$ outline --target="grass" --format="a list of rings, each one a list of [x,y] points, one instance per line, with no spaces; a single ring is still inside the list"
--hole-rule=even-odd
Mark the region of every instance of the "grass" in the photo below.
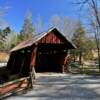
[[[90,75],[100,75],[100,72],[98,68],[81,68],[80,71],[80,73]]]
[[[74,63],[70,64],[70,67],[72,71],[70,72],[75,73],[77,73],[89,75],[100,75],[100,72],[97,64],[93,65],[92,64],[88,65],[80,65],[77,63]]]

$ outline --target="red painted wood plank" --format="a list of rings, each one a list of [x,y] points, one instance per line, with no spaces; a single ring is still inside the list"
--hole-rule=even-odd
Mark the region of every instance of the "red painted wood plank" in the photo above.
[[[39,43],[51,43],[58,44],[62,43],[62,42],[59,37],[58,37],[52,32],[51,32],[48,34],[39,41]]]

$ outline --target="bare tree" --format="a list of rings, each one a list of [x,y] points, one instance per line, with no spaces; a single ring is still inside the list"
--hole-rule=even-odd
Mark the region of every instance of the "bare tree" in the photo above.
[[[77,24],[76,26],[77,23],[78,22],[67,17],[66,17],[64,18],[63,19],[63,24],[62,31],[65,35],[66,37],[71,39],[73,35],[74,34],[76,29],[77,29]]]
[[[96,42],[98,53],[98,57],[99,69],[100,72],[100,12],[99,5],[100,1],[98,0],[81,0],[76,3],[79,4],[82,6],[86,4],[87,6],[87,8],[88,6],[90,10],[91,8],[92,14],[91,12],[92,16],[92,19],[88,20],[92,23],[90,24],[94,30],[94,35]]]
[[[32,12],[29,10],[28,10],[26,15],[25,18],[24,23],[20,32],[20,40],[26,40],[31,38],[36,34],[33,34],[35,30],[34,31],[32,20]]]
[[[39,33],[41,32],[42,28],[42,20],[40,14],[37,19],[36,28],[36,32]]]
[[[9,50],[14,47],[17,43],[18,42],[18,38],[17,33],[11,31],[11,33],[6,36],[6,39],[4,43],[4,49],[8,51]],[[13,42],[12,43],[12,41],[13,41]]]
[[[53,15],[51,18],[51,25],[60,29],[61,29],[62,24],[61,17],[58,15]]]
[[[71,39],[73,35],[74,31],[75,33],[77,21],[71,19],[65,16],[66,17],[62,17],[57,15],[53,15],[51,18],[51,25],[56,27],[61,30],[61,31],[66,37]]]

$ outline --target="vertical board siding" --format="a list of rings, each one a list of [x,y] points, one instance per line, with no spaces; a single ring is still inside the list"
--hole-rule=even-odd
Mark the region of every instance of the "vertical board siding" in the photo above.
[[[51,32],[48,34],[39,41],[39,43],[51,43],[55,44],[59,43],[57,44],[64,43],[52,32]]]

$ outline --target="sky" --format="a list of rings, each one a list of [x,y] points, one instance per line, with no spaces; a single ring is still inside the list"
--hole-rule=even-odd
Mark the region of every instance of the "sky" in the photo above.
[[[51,16],[56,15],[66,17],[68,17],[72,19],[77,19],[79,15],[77,10],[76,6],[72,4],[71,0],[4,0],[0,0],[0,10],[3,9],[4,11],[4,15],[3,13],[0,17],[0,21],[1,19],[3,24],[4,22],[4,26],[7,25],[9,25],[14,31],[19,32],[20,32],[21,29],[25,18],[26,12],[29,10],[31,10],[32,14],[32,18],[33,26],[37,23],[37,18],[40,16],[42,20],[43,28],[43,30],[45,30],[53,26],[50,26],[50,20]],[[72,0],[73,1],[75,0]]]

